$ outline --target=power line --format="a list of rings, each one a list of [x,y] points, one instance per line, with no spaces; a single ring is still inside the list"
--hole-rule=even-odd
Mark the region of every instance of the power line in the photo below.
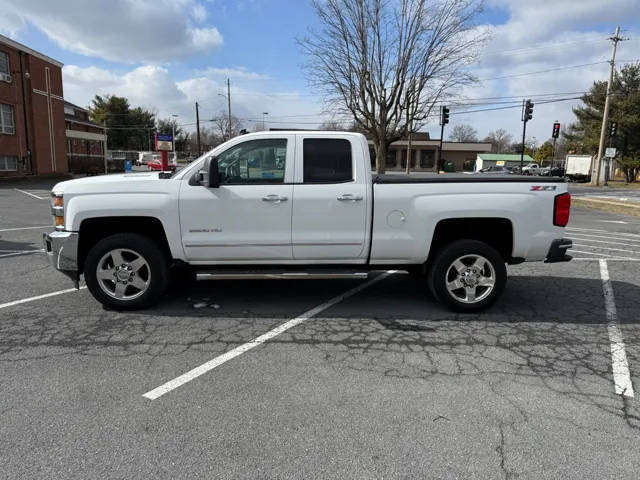
[[[556,71],[578,68],[600,64],[608,63],[608,61],[599,61],[597,62],[588,63],[582,64],[569,66],[559,67],[543,70],[523,73],[513,74],[483,79],[479,79],[479,81],[487,81],[500,79],[509,78],[519,77],[551,72]]]
[[[608,38],[599,36],[596,38],[589,39],[589,37],[582,39],[570,41],[563,42],[549,43],[541,43],[533,46],[499,51],[498,50],[494,51],[485,52],[484,55],[501,55],[507,53],[518,53],[526,51],[545,49],[550,48],[554,48],[566,45],[579,43],[583,44],[588,43],[596,43],[602,41],[606,41]]]

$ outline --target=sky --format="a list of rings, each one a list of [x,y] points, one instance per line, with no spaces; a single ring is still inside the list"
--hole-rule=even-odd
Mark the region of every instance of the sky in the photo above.
[[[226,80],[230,79],[232,112],[251,131],[265,120],[266,127],[316,128],[321,121],[333,118],[324,108],[322,96],[310,87],[302,67],[306,60],[295,40],[319,26],[309,0],[66,0],[60,3],[49,0],[0,0],[0,33],[62,62],[65,100],[87,107],[94,95],[114,94],[127,97],[132,105],[150,108],[162,119],[173,115],[189,130],[195,121],[195,101],[199,103],[202,124],[226,111]],[[571,108],[581,103],[578,99],[540,104],[544,100],[577,97],[597,80],[607,80],[611,47],[610,37],[618,24],[626,41],[618,43],[617,65],[640,61],[640,0],[487,0],[484,12],[475,20],[479,28],[490,36],[471,69],[480,82],[459,92],[465,105],[452,106],[448,131],[457,124],[471,124],[482,139],[489,131],[504,127],[517,138],[522,137],[521,108],[514,103],[530,97],[535,103],[533,120],[527,124],[527,137],[540,143],[550,137],[553,121],[560,121],[563,126],[574,120]],[[423,128],[435,139],[441,135],[436,120]],[[514,106],[500,110],[476,111]]]

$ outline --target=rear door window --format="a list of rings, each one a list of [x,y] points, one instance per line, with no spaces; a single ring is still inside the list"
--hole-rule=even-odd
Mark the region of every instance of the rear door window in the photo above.
[[[353,180],[353,166],[351,144],[347,139],[328,139],[320,138],[316,139],[310,138],[303,140],[303,163],[304,167],[303,176],[303,183],[309,184],[345,183]]]

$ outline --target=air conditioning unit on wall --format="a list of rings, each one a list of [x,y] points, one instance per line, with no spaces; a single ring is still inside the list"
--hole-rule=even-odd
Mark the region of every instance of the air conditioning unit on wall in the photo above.
[[[12,82],[12,78],[10,74],[4,73],[0,73],[0,81],[2,81],[10,83]]]

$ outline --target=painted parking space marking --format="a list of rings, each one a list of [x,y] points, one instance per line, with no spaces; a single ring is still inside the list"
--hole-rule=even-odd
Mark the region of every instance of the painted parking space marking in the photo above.
[[[640,256],[640,251],[634,250],[615,248],[611,247],[597,246],[597,247],[592,245],[576,243],[574,241],[573,246],[575,246],[584,247],[596,249],[607,250],[616,251],[620,251],[630,253],[639,254]]]
[[[46,225],[42,226],[38,226],[20,227],[1,229],[0,228],[0,232],[18,231],[23,230],[38,229],[49,228],[53,228],[52,225]]]
[[[634,397],[634,393],[630,375],[625,346],[622,333],[617,324],[617,312],[614,293],[609,275],[607,261],[603,259],[599,262],[605,306],[606,316],[608,324],[608,331],[611,347],[612,365],[615,393],[627,397]]]
[[[612,232],[608,230],[594,229],[581,228],[575,227],[567,227],[567,230],[575,233],[582,232],[588,232],[599,233],[612,234],[617,236],[630,237],[629,239],[634,238],[640,238],[640,234],[629,233],[625,232]]]
[[[293,319],[286,322],[246,343],[235,348],[187,372],[156,388],[141,395],[150,400],[155,400],[163,395],[172,391],[240,355],[254,348],[263,344],[288,330],[300,324],[335,305],[395,273],[397,271],[391,270],[383,273],[374,278],[359,285],[331,299]]]
[[[10,257],[23,255],[27,255],[37,253],[43,253],[45,249],[40,249],[36,250],[28,250],[16,251],[8,253],[0,253],[0,258]]]
[[[46,200],[47,198],[46,196],[44,197],[41,196],[31,192],[15,188],[13,189],[16,191],[22,193],[31,197],[35,198],[39,200]],[[42,194],[42,192],[41,191],[37,191],[37,193]]]
[[[5,308],[38,300],[76,291],[86,289],[86,286],[81,286],[79,289],[73,288],[58,291],[36,296],[0,304],[0,309]]]
[[[640,240],[633,237],[627,237],[607,235],[601,235],[587,234],[579,232],[569,232],[569,234],[578,237],[583,237],[586,239],[593,239],[591,238],[605,239],[615,241],[619,241],[630,242],[640,244]]]

